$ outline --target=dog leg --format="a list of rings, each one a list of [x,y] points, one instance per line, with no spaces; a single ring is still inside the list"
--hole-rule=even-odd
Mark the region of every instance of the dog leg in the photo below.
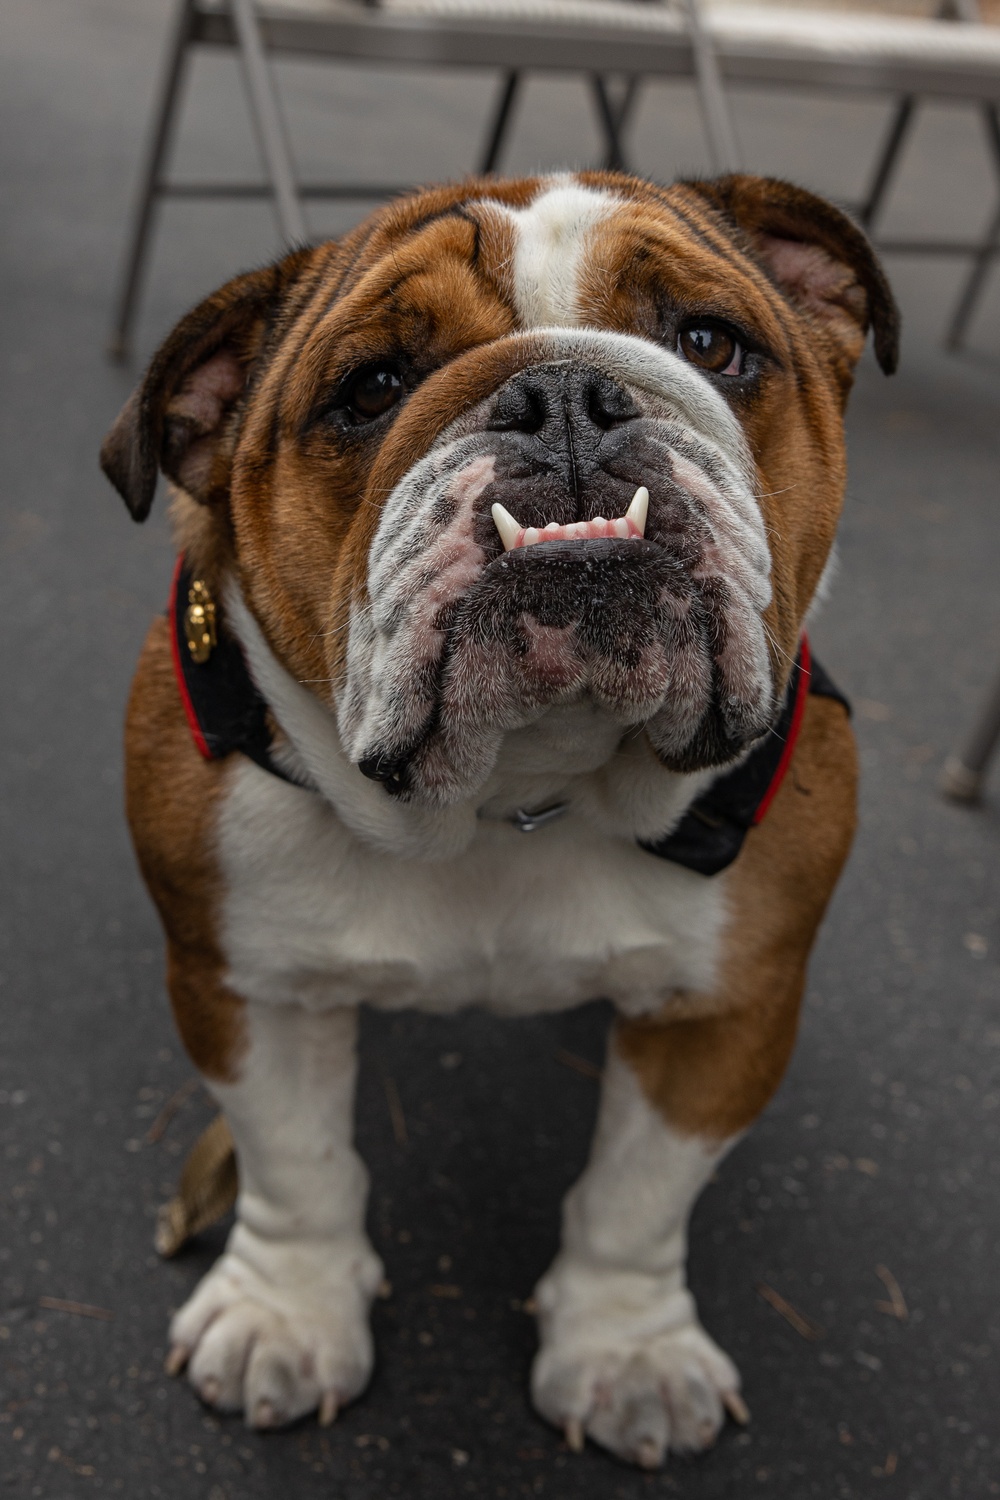
[[[223,1255],[172,1320],[167,1369],[177,1374],[186,1363],[190,1380],[205,1402],[227,1411],[244,1410],[248,1424],[260,1428],[283,1425],[318,1407],[322,1423],[332,1421],[339,1407],[361,1393],[369,1378],[374,1357],[367,1313],[383,1269],[363,1230],[368,1173],[352,1146],[357,1016],[355,1009],[312,1013],[297,1006],[247,1005],[245,1015],[246,1048],[237,1082],[210,1083],[235,1140],[240,1179],[237,1220]]]
[[[686,1134],[673,1127],[648,1100],[632,1067],[613,1046],[605,1071],[598,1128],[587,1168],[564,1201],[562,1251],[536,1290],[542,1344],[532,1372],[532,1393],[539,1413],[564,1430],[572,1448],[582,1446],[584,1433],[621,1458],[651,1469],[663,1463],[668,1448],[692,1452],[711,1445],[723,1423],[725,1408],[742,1415],[739,1375],[734,1365],[701,1328],[685,1279],[686,1227],[690,1208],[729,1144]]]
[[[710,996],[677,995],[660,1017],[619,1021],[606,1065],[598,1124],[589,1164],[565,1200],[562,1251],[536,1291],[542,1343],[532,1373],[532,1395],[541,1414],[564,1430],[572,1447],[582,1446],[584,1433],[622,1458],[653,1469],[663,1462],[668,1450],[702,1450],[715,1440],[728,1410],[738,1421],[747,1419],[736,1367],[702,1329],[685,1280],[686,1230],[690,1209],[716,1164],[767,1103],[783,1074],[793,1046],[809,949],[851,842],[854,818],[854,757],[847,717],[831,700],[810,699],[792,767],[765,820],[753,833],[725,880],[730,917],[720,958],[718,989]]]

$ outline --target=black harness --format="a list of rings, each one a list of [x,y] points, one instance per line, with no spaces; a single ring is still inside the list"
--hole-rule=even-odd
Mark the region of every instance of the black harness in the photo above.
[[[674,830],[660,841],[638,841],[651,854],[710,877],[736,860],[749,829],[762,821],[786,773],[802,722],[807,694],[835,699],[850,713],[850,704],[810,653],[808,638],[803,634],[779,719],[737,766],[721,775],[692,803]],[[272,756],[273,733],[268,705],[252,680],[240,644],[212,621],[203,652],[193,646],[192,618],[195,632],[208,629],[198,611],[199,587],[181,555],[176,565],[169,609],[173,660],[178,687],[195,744],[204,758],[216,761],[238,751],[278,778],[301,786]],[[566,809],[568,803],[533,814],[519,812],[512,821],[525,832],[541,826]]]

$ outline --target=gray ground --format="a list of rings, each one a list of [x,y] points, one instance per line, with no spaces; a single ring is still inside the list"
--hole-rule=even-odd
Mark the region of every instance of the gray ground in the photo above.
[[[976,813],[940,801],[934,775],[1000,659],[1000,521],[996,476],[1000,290],[976,327],[981,359],[946,360],[935,347],[959,268],[892,265],[909,326],[902,373],[890,383],[863,367],[850,418],[851,477],[836,594],[813,633],[820,655],[855,700],[864,767],[862,832],[815,954],[799,1049],[781,1093],[699,1203],[692,1232],[692,1277],[708,1327],[741,1364],[754,1421],[745,1435],[729,1429],[710,1456],[643,1477],[590,1448],[577,1458],[531,1412],[524,1393],[535,1333],[520,1305],[555,1249],[559,1198],[583,1162],[597,1094],[592,1079],[560,1062],[559,1049],[599,1061],[607,1018],[600,1008],[529,1022],[369,1018],[364,1033],[358,1140],[375,1176],[370,1225],[395,1291],[376,1311],[379,1363],[370,1391],[325,1435],[311,1423],[265,1438],[204,1412],[187,1387],[161,1376],[166,1320],[220,1248],[220,1233],[169,1265],[152,1254],[152,1217],[209,1110],[195,1095],[152,1146],[144,1136],[163,1104],[190,1075],[164,1004],[158,925],[133,866],[120,806],[120,723],[128,679],[149,616],[163,605],[172,558],[162,512],[137,530],[96,470],[96,447],[134,378],[101,357],[123,224],[169,6],[166,0],[4,0],[0,67],[3,327],[0,629],[3,1056],[0,1060],[0,1476],[16,1496],[308,1497],[637,1496],[937,1497],[1000,1494],[997,1257],[1000,1251],[997,798]],[[293,69],[287,72],[298,150],[309,170],[431,179],[465,169],[492,82]],[[885,113],[881,105],[746,97],[737,106],[748,161],[837,195],[858,193]],[[165,215],[138,341],[144,359],[184,306],[231,272],[273,253],[273,227],[262,208],[173,208]],[[976,230],[994,201],[978,124],[959,110],[927,113],[891,208],[893,229]],[[581,87],[537,85],[520,118],[511,167],[584,161],[597,145]],[[252,167],[230,64],[201,66],[180,153],[192,169]],[[686,90],[649,89],[635,136],[637,165],[660,178],[704,165],[696,118]],[[771,1286],[824,1331],[807,1341],[757,1294]],[[112,1311],[105,1321],[40,1308],[40,1297],[73,1299]],[[881,1265],[899,1281],[909,1320],[885,1313]],[[393,1133],[384,1080],[394,1080],[406,1120],[405,1144]]]

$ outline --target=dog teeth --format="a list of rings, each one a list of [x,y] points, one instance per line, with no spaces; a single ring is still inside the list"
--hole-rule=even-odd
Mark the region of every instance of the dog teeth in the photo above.
[[[644,536],[648,512],[649,494],[648,489],[644,486],[640,486],[636,491],[627,511],[624,519],[635,527],[636,534],[640,537]]]
[[[577,522],[562,526],[551,521],[541,528],[533,527],[522,528],[518,521],[499,502],[492,505],[491,514],[506,551],[554,540],[585,540],[605,538],[627,539],[644,537],[648,511],[649,493],[645,486],[640,486],[636,491],[625,515],[611,520],[598,516],[589,521]]]
[[[521,535],[522,529],[517,521],[502,505],[495,503],[492,507],[491,514],[501,538],[505,550],[511,550],[521,544]]]

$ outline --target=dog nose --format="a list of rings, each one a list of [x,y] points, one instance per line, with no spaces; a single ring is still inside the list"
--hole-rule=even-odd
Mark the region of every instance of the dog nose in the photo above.
[[[570,435],[574,441],[597,442],[600,435],[638,416],[639,412],[627,390],[609,375],[592,367],[561,363],[530,368],[511,378],[498,392],[488,426],[490,430],[517,432],[538,438],[547,446],[559,448]]]

